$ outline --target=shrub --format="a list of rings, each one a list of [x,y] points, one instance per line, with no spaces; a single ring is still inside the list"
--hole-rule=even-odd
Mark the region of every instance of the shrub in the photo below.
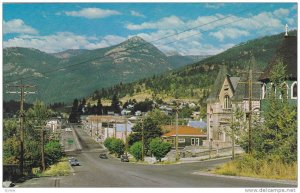
[[[110,153],[112,151],[111,144],[111,143],[113,139],[114,138],[106,138],[104,142],[104,145],[108,150]]]
[[[166,142],[164,142],[159,138],[155,138],[151,140],[150,145],[150,150],[151,152],[157,160],[161,161],[162,158],[166,156],[165,155],[171,150],[171,144]]]
[[[57,162],[62,158],[63,154],[59,141],[49,141],[45,146],[45,157],[46,165],[48,166],[53,164]]]
[[[130,152],[138,162],[140,160],[142,159],[142,142],[138,141],[140,142],[135,142],[130,148]]]
[[[113,139],[110,144],[111,149],[112,153],[115,153],[119,158],[125,151],[125,147],[124,142],[120,139],[113,138]]]
[[[297,163],[295,162],[288,164],[286,163],[277,156],[271,156],[259,159],[257,159],[251,155],[246,155],[238,159],[233,161],[225,164],[221,167],[216,169],[214,173],[225,175],[234,175],[254,177],[264,178],[277,179],[282,179],[297,180]]]

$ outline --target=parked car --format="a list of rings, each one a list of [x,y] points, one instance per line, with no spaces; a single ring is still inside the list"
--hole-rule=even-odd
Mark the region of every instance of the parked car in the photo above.
[[[121,155],[121,162],[129,162],[129,159],[127,155]]]
[[[71,166],[79,166],[80,165],[79,161],[75,158],[73,157],[69,159],[69,162]]]
[[[72,131],[72,129],[70,128],[65,128],[65,131],[68,132]]]
[[[102,152],[99,156],[99,158],[104,159],[108,159],[107,154],[103,153]]]

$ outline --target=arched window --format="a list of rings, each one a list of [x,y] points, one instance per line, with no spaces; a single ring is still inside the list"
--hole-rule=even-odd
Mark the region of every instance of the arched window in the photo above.
[[[294,82],[291,86],[291,98],[293,99],[297,99],[297,82]]]
[[[284,98],[288,98],[288,85],[286,83],[282,83],[281,85],[280,94],[279,98],[281,99]]]
[[[225,95],[224,100],[224,109],[226,109],[231,108],[231,104],[230,97],[227,95]]]
[[[266,88],[266,84],[264,83],[262,86],[262,99],[265,99],[266,97],[266,92],[267,92]]]

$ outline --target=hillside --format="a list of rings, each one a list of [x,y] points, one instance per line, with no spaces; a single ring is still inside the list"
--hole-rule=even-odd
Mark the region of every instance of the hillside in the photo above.
[[[124,42],[111,47],[92,50],[67,50],[63,52],[52,54],[45,53],[35,49],[27,48],[7,48],[3,49],[3,76],[4,82],[13,80],[17,80],[23,77],[33,76],[28,79],[23,80],[28,84],[33,84],[38,86],[38,95],[28,96],[26,100],[33,101],[37,98],[41,99],[48,103],[61,102],[71,102],[75,98],[85,97],[94,90],[112,86],[121,82],[126,83],[138,80],[175,69],[178,65],[173,65],[167,56],[153,45],[138,37],[132,37]],[[16,99],[17,98],[7,95],[4,91],[4,100]],[[182,66],[191,62],[187,58],[185,63],[183,58],[179,66]],[[44,72],[55,70],[51,73],[44,73]]]
[[[283,33],[276,35],[263,37],[239,44],[217,55],[209,57],[193,64],[185,66],[173,71],[165,73],[159,76],[155,76],[138,81],[130,84],[120,85],[116,85],[110,88],[98,90],[91,95],[93,99],[101,97],[104,98],[109,98],[114,92],[118,91],[121,97],[130,96],[133,98],[144,95],[149,98],[149,96],[156,98],[169,99],[167,98],[195,99],[201,102],[205,100],[209,93],[216,77],[219,69],[221,65],[227,65],[230,74],[236,76],[241,76],[240,72],[247,69],[249,64],[250,59],[253,55],[257,63],[256,64],[255,68],[261,71],[265,69],[280,45],[284,35]],[[291,31],[289,35],[296,35],[296,31]]]

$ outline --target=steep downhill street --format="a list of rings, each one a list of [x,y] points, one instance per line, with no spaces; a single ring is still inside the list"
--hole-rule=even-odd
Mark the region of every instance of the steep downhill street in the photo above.
[[[190,163],[169,165],[146,165],[120,162],[120,160],[115,158],[109,157],[109,159],[101,159],[98,157],[100,152],[106,151],[98,144],[91,139],[84,131],[77,127],[74,133],[78,134],[78,140],[81,144],[82,150],[70,152],[68,152],[68,156],[77,158],[80,162],[80,166],[74,166],[71,176],[47,178],[47,177],[30,180],[22,184],[18,184],[19,187],[102,187],[293,187],[292,185],[276,183],[275,181],[271,183],[258,180],[247,180],[235,178],[229,178],[192,174],[195,172],[207,169],[223,163],[230,159],[224,159],[194,163]]]

